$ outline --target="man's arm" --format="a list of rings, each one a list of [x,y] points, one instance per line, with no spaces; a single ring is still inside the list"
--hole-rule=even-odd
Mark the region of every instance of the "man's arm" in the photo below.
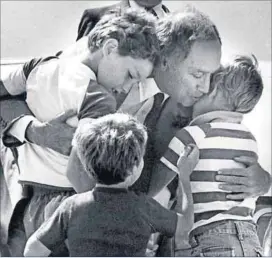
[[[17,98],[18,94],[23,94],[26,90],[26,82],[29,75],[34,68],[43,61],[49,59],[36,58],[38,59],[33,59],[18,67],[8,73],[3,72],[1,75],[0,89],[2,98],[1,99],[1,122],[3,137],[3,143],[8,147],[14,147],[19,146],[27,140],[29,140],[38,145],[42,145],[46,136],[47,138],[46,144],[52,142],[52,146],[48,144],[45,146],[56,150],[61,149],[59,152],[64,153],[68,153],[67,149],[70,151],[70,145],[73,132],[70,135],[69,142],[69,148],[63,150],[67,144],[62,142],[62,145],[57,145],[54,138],[53,141],[49,141],[52,135],[57,135],[56,139],[60,139],[65,132],[70,129],[68,125],[64,125],[61,120],[59,127],[55,120],[54,126],[50,123],[39,123],[32,115],[32,113],[25,102],[25,98]],[[30,137],[26,140],[26,133]],[[7,99],[8,96],[10,100],[3,100]],[[38,135],[39,132],[43,134]],[[35,122],[31,121],[35,120]],[[6,127],[4,131],[4,127]]]
[[[95,81],[94,80],[90,80],[89,84],[79,111],[78,116],[79,122],[77,130],[80,130],[82,125],[86,122],[90,122],[90,120],[112,113],[116,112],[116,101],[113,96],[109,94],[106,90]],[[94,187],[95,183],[94,179],[87,175],[87,174],[81,163],[77,154],[77,150],[76,146],[73,146],[66,171],[66,175],[76,191],[80,193],[90,190]]]
[[[250,157],[246,157],[242,156],[244,157],[239,157],[235,158],[235,161],[244,164],[246,168],[236,169],[223,169],[219,171],[217,177],[216,175],[216,180],[225,183],[220,185],[220,189],[232,192],[226,196],[227,198],[233,200],[238,200],[243,199],[249,197],[255,197],[260,196],[268,192],[271,187],[272,181],[270,174],[262,168],[255,158]]]
[[[35,58],[25,63],[15,67],[15,68],[8,72],[5,71],[1,69],[0,93],[0,97],[3,97],[8,95],[13,96],[19,95],[25,92],[26,92],[26,82],[32,70],[44,60],[43,58]]]
[[[29,110],[25,102],[21,101],[7,100],[9,101],[1,101],[1,116],[6,122],[3,129],[2,133],[2,137],[3,143],[6,147],[17,147],[23,144],[28,141],[37,145],[49,148],[54,150],[64,155],[69,155],[71,150],[71,145],[73,134],[76,129],[70,126],[66,123],[67,119],[75,115],[76,111],[70,110],[45,123],[40,122],[34,117],[30,115],[19,115],[22,113],[27,114]],[[12,118],[17,117],[14,119]]]

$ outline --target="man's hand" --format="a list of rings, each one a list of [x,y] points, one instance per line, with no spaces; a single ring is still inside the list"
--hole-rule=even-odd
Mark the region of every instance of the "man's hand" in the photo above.
[[[186,146],[177,163],[177,167],[180,172],[180,176],[182,176],[186,174],[189,175],[191,174],[197,164],[199,160],[199,151],[198,147],[192,144],[190,144]]]
[[[241,156],[234,159],[236,161],[245,165],[247,168],[224,169],[220,170],[216,178],[217,182],[218,181],[226,183],[219,186],[220,189],[231,192],[231,193],[227,195],[227,198],[233,200],[240,200],[249,197],[255,197],[260,196],[266,193],[269,189],[271,185],[271,181],[269,173],[264,170],[257,162],[255,158],[245,156]]]
[[[76,111],[69,110],[48,122],[43,123],[36,120],[32,121],[27,128],[26,133],[26,138],[31,142],[40,146],[46,147],[54,150],[64,155],[69,156],[71,149],[71,144],[74,132],[76,128],[71,127],[66,123],[67,119],[71,118],[71,117],[76,115]]]

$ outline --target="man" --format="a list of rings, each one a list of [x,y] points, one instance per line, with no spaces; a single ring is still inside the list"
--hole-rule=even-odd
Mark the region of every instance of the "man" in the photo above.
[[[63,51],[58,52],[57,55],[63,57],[68,57],[77,55],[87,44],[87,36],[101,18],[106,14],[110,12],[115,10],[119,10],[121,14],[123,12],[128,8],[132,8],[138,10],[144,9],[153,14],[155,17],[160,18],[164,17],[169,11],[166,6],[162,4],[162,0],[150,0],[146,1],[140,0],[123,0],[116,4],[104,7],[88,9],[84,11],[79,24],[78,29],[78,33],[77,38],[75,43]],[[117,101],[124,96],[120,94],[117,99]]]
[[[118,8],[122,8],[120,9],[123,10],[130,7],[133,8],[137,9],[144,8],[146,9],[159,18],[163,17],[166,13],[169,13],[169,11],[165,5],[162,5],[162,0],[122,0],[121,2],[114,5],[109,6],[100,8],[88,9],[84,11],[79,24],[78,29],[77,41],[83,37],[88,35],[95,25],[101,18],[103,15],[111,10]]]
[[[154,78],[157,85],[162,91],[170,95],[172,99],[167,97],[160,93],[134,106],[134,109],[129,108],[131,113],[135,114],[143,120],[150,131],[147,153],[145,159],[145,168],[143,172],[143,176],[134,187],[135,191],[148,192],[153,196],[157,194],[163,187],[166,194],[163,199],[167,205],[171,193],[168,189],[173,189],[172,194],[175,194],[176,187],[173,182],[167,189],[166,187],[173,178],[164,178],[158,177],[159,187],[154,189],[149,189],[150,169],[164,152],[175,133],[179,128],[187,125],[190,119],[190,108],[201,96],[209,91],[209,80],[211,73],[215,71],[220,65],[221,50],[221,45],[218,33],[215,27],[207,17],[194,11],[184,10],[184,14],[177,14],[167,18],[159,24],[158,29],[162,44],[162,58],[160,64],[154,69]],[[248,186],[243,194],[259,194],[267,190],[267,173],[252,161],[252,165],[242,171],[248,181],[252,183],[252,187]],[[62,134],[57,130],[57,126],[50,127],[51,123],[49,121],[48,125],[42,124],[38,124],[43,130],[37,130],[38,123],[27,124],[25,128],[35,134],[36,144],[39,144],[39,139],[45,138],[49,139],[51,135]],[[224,185],[224,189],[235,192],[229,197],[233,199],[242,197],[236,194],[238,187],[231,183],[237,181],[237,177],[224,175],[217,178],[221,181],[230,182]],[[199,26],[192,27],[195,21]],[[173,23],[178,26],[170,26]],[[231,175],[231,171],[226,173]]]

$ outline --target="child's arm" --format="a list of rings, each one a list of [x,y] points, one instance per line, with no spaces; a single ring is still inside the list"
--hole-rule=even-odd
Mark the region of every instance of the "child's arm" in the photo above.
[[[198,136],[189,132],[192,127],[185,127],[177,132],[170,142],[167,149],[164,154],[161,158],[160,161],[155,164],[152,170],[151,178],[150,182],[148,195],[153,197],[162,189],[168,185],[175,177],[180,175],[180,172],[177,167],[177,163],[181,153],[182,153],[187,145],[192,144],[196,145],[202,135]]]
[[[79,121],[78,128],[87,121],[112,113],[116,112],[116,102],[113,96],[100,86],[96,81],[92,80],[89,83],[84,99],[79,110],[78,117]],[[87,191],[92,189],[95,184],[95,180],[90,176],[86,173],[77,155],[77,151],[76,146],[73,146],[69,159],[68,166],[67,165],[66,175],[76,191],[79,193]]]
[[[24,256],[49,256],[53,250],[56,250],[60,244],[64,242],[67,238],[68,219],[70,216],[69,212],[70,210],[70,204],[69,199],[65,199],[51,217],[41,225],[39,229],[31,235],[26,244],[24,252]]]
[[[40,58],[34,58],[29,61],[25,63],[18,66],[18,64],[14,69],[9,72],[5,72],[1,69],[0,91],[0,101],[4,97],[16,96],[26,92],[26,82],[28,77],[33,69],[38,65],[46,59]]]
[[[160,179],[163,174],[165,179],[171,175],[173,178],[173,174],[178,175],[179,181],[178,189],[176,198],[177,202],[175,209],[179,214],[176,235],[176,248],[184,248],[189,246],[185,243],[188,238],[188,234],[191,229],[193,225],[194,220],[193,207],[193,200],[191,190],[190,179],[190,175],[197,163],[199,158],[199,152],[195,145],[199,140],[200,142],[202,135],[191,134],[190,131],[199,128],[186,127],[188,128],[181,129],[171,141],[169,144],[168,148],[164,155],[160,161],[160,165],[156,167],[161,169],[160,174]],[[153,184],[156,185],[156,179],[155,181],[153,177]],[[154,174],[159,171],[154,171]]]
[[[198,162],[199,158],[199,151],[197,147],[192,145],[187,145],[183,153],[178,160],[177,167],[180,172],[179,183],[179,187],[177,195],[177,201],[176,210],[183,213],[178,214],[178,220],[177,229],[175,237],[175,249],[183,249],[188,247],[188,235],[193,226],[194,220],[193,195],[192,194],[190,180],[190,176],[195,167]]]

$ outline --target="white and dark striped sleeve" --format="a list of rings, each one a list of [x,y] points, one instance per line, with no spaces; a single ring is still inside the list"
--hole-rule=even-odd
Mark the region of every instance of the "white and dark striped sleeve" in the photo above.
[[[177,166],[177,162],[185,148],[188,144],[193,144],[198,145],[199,142],[204,138],[205,138],[205,131],[201,128],[197,126],[188,126],[178,131],[169,144],[167,149],[163,156],[160,160],[163,165],[165,166],[165,170],[169,170],[173,171],[178,174],[179,172]]]

